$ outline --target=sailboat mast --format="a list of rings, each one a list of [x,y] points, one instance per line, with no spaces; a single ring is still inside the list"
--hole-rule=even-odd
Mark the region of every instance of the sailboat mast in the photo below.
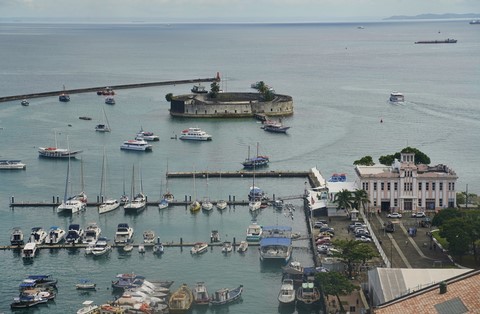
[[[105,180],[104,175],[105,177],[105,150],[104,148],[104,153],[102,163],[101,183],[100,188],[100,199],[103,203],[104,192],[104,188]]]
[[[132,175],[131,190],[131,194],[130,203],[132,202],[135,194],[135,168],[133,164],[132,169]]]
[[[70,164],[70,157],[68,157],[67,172],[65,185],[64,198],[64,203],[66,203],[67,199],[68,188],[69,180]]]

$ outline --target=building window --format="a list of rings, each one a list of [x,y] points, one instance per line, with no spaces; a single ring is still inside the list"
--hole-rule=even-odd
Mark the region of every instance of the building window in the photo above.
[[[432,182],[432,190],[435,191],[436,186],[435,182]]]
[[[407,184],[408,183],[404,182],[404,191],[408,190],[407,189]]]
[[[363,190],[367,191],[368,189],[368,182],[363,182],[362,184]]]
[[[422,204],[422,200],[420,197],[418,200],[418,205],[420,208]]]
[[[216,115],[217,111],[217,110],[214,111]]]
[[[374,187],[373,185],[373,190],[376,191],[377,189],[377,183],[375,182],[373,183]]]
[[[376,207],[377,205],[377,200],[375,199],[373,203],[373,206]]]
[[[387,184],[387,189],[389,192],[391,188],[391,184],[389,181]]]
[[[207,110],[205,110],[205,114],[207,114]]]
[[[428,191],[429,189],[429,182],[426,182],[425,185],[425,190]]]
[[[381,182],[381,189],[383,192],[384,188],[384,182]]]
[[[225,113],[227,113],[227,110],[225,110]]]
[[[398,205],[398,199],[395,198],[394,201],[394,206],[397,207]]]
[[[418,190],[421,191],[422,189],[422,184],[420,181],[418,184]]]
[[[439,190],[442,191],[443,189],[443,182],[440,182],[439,185]]]
[[[439,200],[439,206],[442,207],[443,207],[443,200],[441,197]]]
[[[398,189],[398,182],[394,182],[394,190],[397,191]]]
[[[456,190],[455,189],[455,184],[456,183],[452,182],[452,191]]]

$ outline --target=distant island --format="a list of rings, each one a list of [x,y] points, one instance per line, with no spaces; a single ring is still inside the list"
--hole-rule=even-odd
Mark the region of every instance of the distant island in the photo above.
[[[478,19],[480,18],[480,14],[469,13],[465,14],[459,14],[447,13],[445,14],[423,14],[412,16],[408,16],[402,15],[387,17],[389,18],[385,18],[382,20],[410,20],[431,19]]]

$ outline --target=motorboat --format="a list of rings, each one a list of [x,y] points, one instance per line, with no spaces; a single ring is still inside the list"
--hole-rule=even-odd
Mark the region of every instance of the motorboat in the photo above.
[[[107,96],[105,99],[105,104],[112,105],[114,105],[116,103],[114,97],[112,96]]]
[[[138,245],[138,252],[142,254],[145,253],[146,249],[145,251],[145,245],[142,243]]]
[[[158,236],[157,241],[153,247],[153,254],[160,255],[164,253],[164,247],[162,243],[161,244],[160,239]]]
[[[133,273],[122,273],[124,274],[119,274],[116,276],[116,280],[112,281],[112,288],[115,290],[122,290],[136,288],[142,286],[145,280],[145,277],[137,275]]]
[[[146,196],[141,192],[140,192],[134,196],[128,203],[124,204],[124,209],[125,213],[138,213],[142,211],[146,208]]]
[[[75,244],[82,243],[83,238],[84,234],[84,230],[81,228],[79,224],[70,224],[68,230],[67,234],[65,238],[65,241],[70,244]]]
[[[169,313],[175,314],[176,313],[187,313],[192,306],[193,300],[193,294],[190,288],[186,284],[182,284],[170,297],[168,302],[169,308]]]
[[[21,160],[0,160],[0,170],[19,170],[26,169],[26,164],[22,163]]]
[[[83,307],[77,310],[76,314],[94,314],[99,313],[99,307],[93,303],[95,302],[91,300],[87,300],[82,303]]]
[[[60,243],[65,240],[66,232],[65,230],[57,226],[52,226],[50,229],[46,238],[45,241],[46,244],[56,244]]]
[[[70,97],[67,93],[63,92],[65,93],[61,93],[59,96],[59,101],[62,102],[68,102],[70,101]]]
[[[212,136],[199,128],[195,127],[191,128],[189,128],[182,131],[180,136],[179,138],[183,140],[191,140],[204,141],[208,141],[212,140]]]
[[[19,227],[16,227],[12,229],[12,230],[10,238],[10,242],[12,246],[19,246],[24,245],[24,235],[22,231]]]
[[[141,130],[137,133],[135,138],[136,140],[153,141],[159,141],[159,136],[155,135],[154,134],[153,132],[145,131],[144,131],[142,127]]]
[[[147,143],[145,140],[126,140],[128,141],[124,141],[124,143],[119,147],[123,150],[143,151],[151,151],[152,149],[152,145]]]
[[[77,290],[96,290],[96,283],[88,279],[79,279],[76,285],[75,286]]]
[[[92,118],[88,116],[80,116],[79,119],[88,121],[92,120]]]
[[[220,236],[218,230],[212,230],[211,232],[210,241],[211,243],[215,243],[220,242]]]
[[[294,305],[295,303],[295,288],[293,284],[293,280],[291,279],[284,279],[280,288],[280,292],[278,294],[278,302],[283,305]]]
[[[262,204],[260,200],[251,200],[249,203],[249,210],[252,212],[254,212],[260,209]]]
[[[126,223],[119,223],[117,227],[117,232],[116,230],[114,242],[117,244],[121,244],[130,242],[133,236],[134,232],[133,228],[131,227]]]
[[[132,251],[134,247],[132,243],[126,243],[122,248],[123,251],[129,253],[127,252],[131,252]]]
[[[94,256],[102,256],[108,254],[112,249],[111,245],[109,243],[107,238],[103,237],[99,237],[96,241],[95,244],[92,249],[91,252]]]
[[[210,296],[208,292],[207,288],[204,282],[197,282],[193,290],[193,301],[195,305],[209,305],[210,301]]]
[[[56,293],[52,290],[48,290],[39,288],[36,288],[32,289],[21,290],[19,297],[21,298],[34,296],[32,297],[38,297],[43,298],[48,300],[52,300],[56,297]]]
[[[262,261],[271,260],[281,260],[286,263],[290,260],[292,251],[292,243],[291,234],[292,228],[288,226],[267,226],[262,229],[263,232],[259,250],[260,254],[260,258]]]
[[[259,225],[255,222],[251,222],[253,223],[249,225],[247,229],[246,236],[246,241],[255,242],[257,242],[261,240],[262,234],[263,233],[262,226]]]
[[[106,87],[102,89],[97,91],[97,95],[102,96],[100,95],[106,96],[111,95],[111,96],[115,95],[115,94],[114,90],[110,87]]]
[[[208,247],[208,243],[204,242],[196,242],[192,248],[191,247],[190,253],[194,255],[202,254],[203,253],[207,251]]]
[[[319,302],[320,300],[320,293],[317,287],[315,287],[314,282],[309,281],[307,282],[303,282],[301,286],[297,289],[296,294],[297,306],[307,306],[315,304]]]
[[[225,209],[228,205],[228,203],[224,200],[218,200],[216,203],[216,205],[217,209],[221,210]]]
[[[47,238],[47,232],[41,227],[33,227],[31,230],[30,236],[29,238],[29,242],[32,242],[36,244],[42,244],[44,243],[46,238]]]
[[[27,99],[23,99],[21,102],[21,105],[24,106],[29,106],[29,101]]]
[[[241,242],[237,249],[237,252],[242,253],[246,252],[248,249],[248,242],[246,241],[241,241]]]
[[[150,230],[146,230],[148,231],[144,231],[143,236],[143,242],[146,243],[154,243],[155,241],[155,235],[154,231]]]
[[[200,203],[201,202],[195,201],[193,201],[190,205],[190,210],[193,214],[193,212],[198,212],[202,207]]]
[[[159,206],[158,204],[159,209],[163,209],[168,207],[169,206],[169,202],[164,198],[162,198],[159,202]]]
[[[200,84],[197,84],[193,86],[191,90],[192,93],[203,94],[208,93],[208,91],[204,88],[206,87]]]
[[[267,123],[262,127],[264,130],[265,131],[275,133],[286,133],[289,128],[290,130],[290,127],[288,126],[284,126],[282,123],[278,122],[276,123]]]
[[[389,101],[393,103],[397,103],[404,102],[404,95],[402,93],[395,91],[393,91],[390,95]]]
[[[20,285],[20,290],[26,290],[34,288],[56,288],[56,286],[58,282],[58,280],[51,275],[47,274],[37,274],[35,275],[29,275],[26,280],[25,278],[23,281]]]
[[[11,309],[24,308],[28,308],[33,307],[39,304],[46,303],[48,302],[48,299],[40,297],[41,296],[26,296],[22,297],[15,297],[13,303],[10,304]]]
[[[234,289],[223,288],[219,290],[215,291],[215,292],[210,302],[210,304],[214,306],[228,304],[236,301],[236,300],[240,299],[243,291],[243,285],[241,285]]]
[[[90,223],[89,223],[85,229],[85,232],[83,238],[83,243],[90,244],[95,243],[99,237],[101,233],[101,228],[94,222]]]
[[[222,253],[228,253],[232,252],[233,248],[232,243],[229,241],[225,241],[224,243],[223,241],[222,249]]]
[[[34,242],[30,242],[26,243],[21,253],[23,259],[26,260],[32,259],[35,257],[37,249],[37,244]]]

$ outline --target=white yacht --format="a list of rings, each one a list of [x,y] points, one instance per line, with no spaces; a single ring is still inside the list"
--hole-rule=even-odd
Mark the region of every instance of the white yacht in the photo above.
[[[62,202],[57,208],[57,213],[67,212],[76,213],[78,212],[86,209],[86,203],[83,202],[73,197]]]
[[[64,241],[66,235],[66,231],[63,229],[57,226],[52,226],[50,229],[46,238],[45,241],[46,244],[57,244],[63,241]]]
[[[136,135],[136,140],[155,141],[159,141],[159,136],[156,135],[155,136],[153,132],[145,131],[144,131],[142,127],[141,129]]]
[[[44,243],[46,238],[47,238],[47,232],[41,227],[33,227],[31,230],[30,239],[29,237],[29,242],[32,242],[38,244],[42,244]]]
[[[207,141],[212,140],[212,136],[199,128],[189,128],[182,131],[180,136],[179,138],[183,140],[192,140]]]
[[[402,93],[394,91],[390,95],[390,102],[394,103],[403,102],[404,102],[404,95]]]
[[[97,241],[96,239],[95,245],[92,247],[91,252],[94,256],[101,256],[106,254],[110,252],[112,249],[111,245],[108,243],[108,239],[107,239],[103,237],[99,237]]]
[[[144,231],[143,236],[143,242],[146,243],[154,243],[156,238],[155,239],[155,235],[154,231],[150,230],[146,230],[148,231]]]
[[[249,241],[260,241],[262,235],[263,229],[262,231],[262,226],[259,225],[255,222],[251,222],[253,223],[249,225],[247,229],[246,240]]]
[[[84,231],[80,226],[79,224],[70,224],[68,230],[65,240],[67,243],[74,244],[81,243],[84,235]]]
[[[87,224],[83,238],[83,243],[90,244],[92,244],[96,242],[99,237],[101,233],[101,228],[94,222]]]
[[[26,168],[26,164],[23,163],[19,160],[0,160],[0,170],[13,170],[24,169]]]
[[[99,207],[99,214],[100,214],[112,211],[116,209],[120,206],[120,203],[115,199],[106,199],[108,200],[104,200],[102,204]]]
[[[35,256],[37,249],[37,247],[36,243],[32,242],[29,242],[28,244],[27,242],[22,250],[22,258],[25,259],[33,259]]]
[[[134,232],[133,228],[129,227],[130,226],[126,223],[119,223],[116,231],[115,236],[114,242],[117,244],[122,244],[130,242],[133,236]]]
[[[151,151],[152,149],[152,145],[147,143],[146,141],[142,139],[143,140],[132,140],[124,141],[124,143],[119,147],[124,150],[144,151]]]

